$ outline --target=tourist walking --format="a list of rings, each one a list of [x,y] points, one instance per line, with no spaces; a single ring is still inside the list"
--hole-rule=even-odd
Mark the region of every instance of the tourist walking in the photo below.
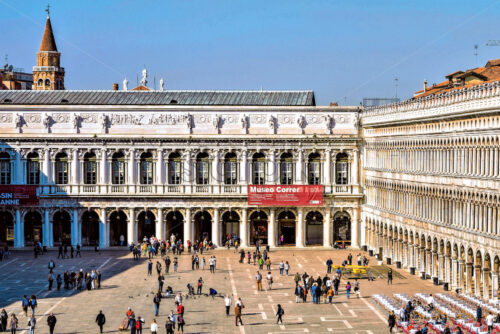
[[[49,328],[49,333],[52,334],[54,333],[54,329],[57,321],[56,317],[53,314],[53,312],[50,312],[49,316],[47,318],[47,324]]]
[[[153,300],[154,304],[155,312],[155,316],[157,316],[159,315],[159,311],[161,299],[161,292],[158,292],[155,296]]]
[[[174,334],[174,322],[170,319],[172,318],[168,318],[165,324],[166,332],[168,334]]]
[[[100,333],[103,333],[103,327],[106,321],[105,315],[103,314],[102,309],[97,316],[95,321],[99,327],[100,331]]]
[[[183,314],[179,314],[177,320],[177,326],[178,324],[177,333],[180,334],[178,333],[184,334],[184,330],[183,328],[185,324],[185,323],[184,319]]]
[[[287,277],[289,274],[290,266],[287,260],[285,263],[285,271]]]
[[[229,316],[231,304],[232,303],[231,298],[229,295],[226,295],[224,299],[224,302],[226,311],[226,315]]]
[[[348,281],[346,285],[346,293],[347,299],[351,299],[350,298],[351,285],[349,281]]]
[[[30,315],[30,317],[28,319],[28,323],[27,325],[29,329],[29,333],[32,334],[34,334],[35,333],[36,319],[34,315]]]
[[[7,331],[8,315],[5,309],[2,309],[2,311],[0,314],[0,329],[2,332]]]
[[[273,281],[273,277],[270,271],[269,271],[266,278],[267,279],[268,289],[271,290],[272,288]]]
[[[388,321],[389,333],[392,333],[393,328],[395,327],[396,321],[395,315],[393,311],[391,311],[388,317]]]
[[[257,286],[257,291],[262,291],[262,276],[258,270],[255,276],[255,278]]]
[[[158,330],[158,324],[156,323],[156,319],[153,319],[151,324],[150,327],[151,334],[157,334]]]
[[[387,276],[388,277],[387,284],[388,282],[388,286],[389,284],[392,285],[393,278],[393,274],[392,269],[389,268]]]
[[[242,310],[244,307],[243,303],[241,302],[241,298],[239,298],[237,304],[236,302],[234,313],[235,311],[235,326],[238,326],[238,322],[242,325],[243,325],[242,318],[241,319],[242,311]]]
[[[197,285],[197,294],[200,295],[202,294],[203,280],[201,276],[198,280]]]
[[[153,264],[151,260],[149,260],[147,267],[147,273],[149,277],[150,275],[151,277],[152,273]]]
[[[276,315],[277,317],[277,324],[283,324],[282,316],[284,315],[284,311],[280,303],[279,305],[278,303],[277,308],[278,306]]]
[[[31,306],[32,316],[35,316],[35,309],[37,306],[37,299],[35,295],[31,295],[29,302],[30,308]]]
[[[18,319],[14,313],[11,313],[10,324],[11,330],[11,334],[16,334],[16,332],[18,325]]]
[[[282,260],[279,264],[279,272],[282,277],[283,275],[284,267],[284,263]]]

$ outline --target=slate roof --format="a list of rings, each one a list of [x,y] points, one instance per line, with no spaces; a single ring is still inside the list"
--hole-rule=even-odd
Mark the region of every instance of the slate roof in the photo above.
[[[315,106],[314,91],[111,91],[102,90],[98,91],[79,90],[54,91],[13,90],[1,90],[0,95],[0,104],[47,105],[203,105],[226,106]]]

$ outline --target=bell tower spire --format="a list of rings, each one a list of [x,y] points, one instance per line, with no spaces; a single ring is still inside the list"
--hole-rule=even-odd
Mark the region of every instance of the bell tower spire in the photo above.
[[[33,90],[64,90],[64,77],[65,73],[64,68],[60,67],[60,58],[61,54],[58,52],[52,28],[50,17],[50,5],[47,5],[46,11],[47,15],[46,23],[39,51],[37,54],[37,65],[33,67]]]

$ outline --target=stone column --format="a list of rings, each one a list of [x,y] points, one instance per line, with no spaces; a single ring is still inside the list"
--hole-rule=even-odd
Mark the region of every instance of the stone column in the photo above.
[[[499,282],[498,273],[492,271],[491,273],[492,277],[491,282],[491,295],[494,300],[498,300],[498,288]]]
[[[439,270],[438,263],[438,256],[437,252],[432,251],[432,267],[431,269],[432,273],[432,277],[434,278],[439,277],[438,268]]]
[[[192,225],[191,208],[186,208],[185,211],[184,224],[183,228],[184,240],[184,246],[187,247],[187,241],[192,239],[192,233],[191,235],[192,230],[191,225]]]
[[[477,297],[481,297],[481,266],[477,265],[474,268],[474,293]]]
[[[165,237],[164,223],[163,216],[163,210],[162,208],[158,208],[157,211],[157,217],[155,229],[155,236],[160,240],[166,240]]]
[[[489,269],[488,268],[484,268],[483,271],[483,290],[482,295],[483,293],[483,298],[488,301],[491,299],[490,290],[491,290],[490,285]]]
[[[183,167],[184,181],[186,193],[191,193],[191,187],[192,173],[191,152],[190,150],[186,150],[183,155],[184,162]],[[190,240],[191,239],[186,239],[186,234],[184,234],[186,240]]]
[[[296,170],[296,178],[297,184],[303,184],[303,151],[302,149],[298,149],[296,155],[297,153]]]
[[[248,168],[247,155],[247,150],[242,150],[241,152],[239,174],[240,182],[242,185],[246,185],[248,182],[247,173],[248,175],[247,166]]]
[[[470,293],[472,290],[472,276],[473,264],[471,263],[467,263],[466,266],[466,275],[465,279],[466,287],[465,291],[466,293]]]
[[[241,244],[240,245],[241,248],[245,248],[248,247],[248,236],[247,232],[248,228],[247,219],[247,209],[242,207],[241,212],[241,218],[239,231]]]
[[[135,174],[136,168],[135,153],[135,149],[129,149],[128,171],[128,181],[129,185],[128,190],[133,193],[135,192],[135,188],[134,186],[136,182],[136,178]]]
[[[216,186],[220,184],[220,178],[219,157],[219,150],[214,150],[213,153],[212,165],[211,168],[212,184],[216,185]]]
[[[136,228],[135,215],[135,209],[133,208],[129,208],[129,214],[127,228],[127,243],[130,245],[137,242]]]
[[[110,246],[109,233],[108,224],[107,213],[105,208],[101,208],[100,211],[99,232],[99,247],[102,249]]]
[[[73,246],[75,246],[80,243],[79,242],[80,237],[81,233],[80,229],[81,225],[79,223],[78,209],[74,208],[73,210],[73,214],[71,228],[71,242]]]
[[[103,185],[107,184],[108,177],[107,172],[108,172],[107,163],[107,152],[106,148],[104,148],[101,150],[101,154],[100,171],[100,183]]]
[[[351,222],[351,248],[359,248],[359,208],[357,208],[359,207],[353,208],[353,216]]]
[[[458,261],[456,258],[452,258],[451,261],[452,265],[452,269],[450,275],[450,279],[451,287],[452,289],[456,289],[459,288],[458,271],[459,270],[458,265]]]
[[[52,183],[52,177],[51,172],[52,172],[50,156],[50,149],[45,149],[43,155],[44,153],[44,158],[43,169],[42,171],[44,175],[43,176],[44,182],[42,181],[42,177],[40,177],[40,182],[47,185]]]
[[[354,149],[353,152],[353,158],[351,170],[352,174],[352,185],[357,186],[359,183],[358,167],[359,159],[359,153],[357,149]],[[356,193],[358,192],[358,187],[354,187],[355,194]]]
[[[220,225],[219,216],[219,208],[214,208],[214,211],[212,223],[212,235],[211,237],[212,241],[216,246],[220,246],[220,240],[219,229]]]
[[[276,165],[275,158],[275,150],[269,150],[268,154],[268,158],[266,174],[266,184],[275,184],[278,177],[276,168],[275,163]]]
[[[277,228],[276,230],[277,225],[276,220],[276,209],[271,207],[270,212],[269,222],[268,239],[268,243],[269,247],[276,247],[276,239],[277,241],[276,232]]]
[[[407,268],[409,267],[408,262],[409,257],[408,256],[408,243],[407,241],[403,241],[402,244],[402,251],[401,255],[402,257],[401,262],[402,260],[402,266],[403,268]]]
[[[22,231],[20,210],[17,208],[15,211],[14,233],[14,247],[17,248],[24,247],[24,231]]]
[[[297,226],[296,231],[296,247],[299,248],[303,248],[304,246],[304,219],[303,208],[298,208]]]
[[[162,185],[164,182],[164,170],[163,149],[158,149],[156,155],[157,153],[156,166],[156,182],[158,185]]]
[[[43,234],[43,240],[42,242],[44,246],[50,247],[50,226],[49,211],[48,209],[44,209],[43,212],[43,224],[42,228]]]
[[[75,185],[79,184],[80,180],[79,176],[80,176],[79,154],[79,150],[77,149],[73,149],[72,169],[71,174],[72,172],[72,179],[70,183]]]
[[[426,251],[425,247],[420,247],[420,258],[419,256],[420,269],[419,271],[424,273],[425,275],[426,270],[425,266],[426,260],[425,262],[426,256]]]
[[[22,184],[23,182],[23,168],[21,158],[21,153],[19,149],[18,148],[15,152],[15,162],[14,171],[15,175],[14,180],[14,184]]]
[[[330,187],[332,182],[331,181],[331,150],[325,150],[325,157],[323,171],[324,169],[324,185],[328,187]]]
[[[330,208],[327,208],[326,210],[324,223],[323,224],[323,246],[326,247],[332,247],[332,239],[331,241],[332,235],[332,229],[331,212]]]

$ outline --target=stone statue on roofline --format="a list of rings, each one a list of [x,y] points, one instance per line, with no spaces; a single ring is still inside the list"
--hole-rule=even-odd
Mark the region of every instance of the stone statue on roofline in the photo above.
[[[147,86],[147,70],[145,67],[142,71],[142,75],[141,82],[140,82],[142,86]]]
[[[162,77],[159,82],[159,89],[160,91],[164,91],[164,80]]]
[[[128,80],[125,78],[123,81],[123,90],[126,91],[128,90]]]

